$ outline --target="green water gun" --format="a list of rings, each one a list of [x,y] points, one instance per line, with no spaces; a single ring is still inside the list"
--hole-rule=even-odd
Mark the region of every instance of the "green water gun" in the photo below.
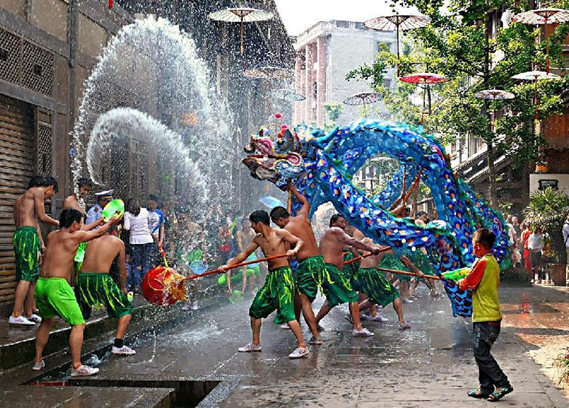
[[[463,268],[456,270],[443,273],[442,272],[443,278],[447,280],[458,281],[467,277],[470,272],[470,268]]]

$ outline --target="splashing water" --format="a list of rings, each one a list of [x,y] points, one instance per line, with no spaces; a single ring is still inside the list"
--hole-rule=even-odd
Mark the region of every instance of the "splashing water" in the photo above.
[[[124,176],[127,172],[123,167],[137,163],[139,167],[130,170],[130,174],[146,174],[147,163],[156,161],[157,171],[150,178],[157,177],[163,195],[186,193],[186,185],[177,183],[179,179],[191,178],[191,192],[205,200],[207,188],[211,200],[222,199],[226,201],[232,194],[231,166],[236,160],[232,141],[227,139],[231,134],[231,117],[223,97],[219,96],[211,85],[206,64],[199,58],[193,40],[176,26],[166,20],[149,17],[122,28],[105,49],[91,75],[85,83],[85,91],[73,132],[72,151],[73,158],[72,169],[75,182],[88,170],[96,182],[116,189],[119,196],[128,190],[125,185],[134,181]],[[113,157],[118,149],[111,148],[117,139],[116,146],[126,149],[134,144],[145,148],[148,155],[142,160],[129,160],[126,153],[119,159]],[[145,190],[142,185],[133,185],[130,191]]]
[[[155,119],[144,113],[132,108],[117,108],[107,112],[99,117],[93,129],[86,152],[88,171],[93,181],[98,184],[103,184],[100,175],[101,158],[111,149],[113,140],[124,140],[124,134],[146,143],[154,143],[160,147],[160,156],[164,157],[176,164],[178,176],[189,181],[190,195],[200,204],[204,204],[207,199],[207,190],[205,178],[196,165],[190,158],[190,151],[184,144],[180,135],[174,132]]]

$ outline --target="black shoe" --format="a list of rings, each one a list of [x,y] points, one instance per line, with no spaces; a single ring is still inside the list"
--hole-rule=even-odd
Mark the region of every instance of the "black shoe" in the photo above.
[[[476,389],[468,392],[467,395],[470,397],[480,399],[486,399],[488,398],[490,394],[482,392],[480,389]]]
[[[495,402],[500,400],[501,399],[506,395],[510,393],[514,390],[512,386],[507,386],[509,387],[497,387],[495,391],[488,396],[487,401],[491,402]]]

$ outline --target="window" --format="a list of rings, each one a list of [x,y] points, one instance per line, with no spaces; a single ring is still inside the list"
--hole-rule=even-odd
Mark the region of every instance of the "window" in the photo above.
[[[336,24],[337,27],[340,28],[350,28],[350,22],[348,21],[337,21]]]

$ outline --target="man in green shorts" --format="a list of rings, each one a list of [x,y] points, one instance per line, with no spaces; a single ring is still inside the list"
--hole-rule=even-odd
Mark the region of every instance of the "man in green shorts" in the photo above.
[[[85,322],[73,290],[69,283],[74,263],[75,254],[80,243],[90,241],[104,235],[110,226],[117,223],[118,219],[114,218],[105,224],[103,218],[99,221],[101,225],[99,229],[88,231],[81,230],[84,216],[77,210],[68,208],[62,210],[59,219],[60,229],[49,234],[47,240],[47,247],[41,269],[40,277],[36,287],[35,299],[41,316],[43,320],[36,334],[36,352],[35,363],[32,369],[37,372],[46,366],[42,358],[43,351],[48,340],[51,326],[55,315],[59,315],[72,327],[69,340],[72,362],[71,376],[86,376],[96,374],[99,370],[82,364],[80,360]]]
[[[392,250],[384,251],[390,247],[383,248],[373,244],[372,239],[366,238],[363,242],[382,251],[379,255],[366,257],[362,259],[360,267],[354,277],[354,289],[366,295],[368,299],[358,305],[361,311],[375,304],[384,307],[392,303],[397,314],[399,322],[399,329],[402,330],[410,329],[410,325],[405,320],[403,314],[402,301],[399,293],[395,287],[389,282],[384,272],[377,269],[379,267],[384,269],[387,265],[383,261],[390,256],[395,256]],[[414,267],[414,271],[417,277],[422,278],[423,274]]]
[[[15,201],[14,208],[14,218],[16,229],[13,238],[13,242],[16,261],[16,277],[18,284],[16,288],[14,306],[13,311],[9,319],[9,325],[32,326],[41,321],[41,317],[34,313],[34,294],[37,281],[39,277],[39,264],[40,254],[45,251],[45,247],[39,225],[39,221],[52,225],[59,226],[58,222],[45,214],[44,200],[51,198],[58,190],[58,183],[54,178],[36,176],[30,180],[28,190]]]
[[[300,326],[295,316],[293,299],[295,290],[294,278],[287,257],[269,260],[269,271],[264,284],[257,294],[250,308],[249,312],[253,334],[252,342],[237,350],[241,352],[259,352],[263,349],[260,345],[260,337],[261,319],[266,317],[276,309],[277,313],[275,320],[277,324],[287,323],[297,339],[298,347],[293,353],[289,354],[289,358],[301,358],[306,356],[310,353],[304,341]],[[265,211],[259,210],[250,214],[251,227],[257,234],[247,248],[220,268],[221,271],[227,271],[230,266],[243,262],[250,254],[260,247],[266,257],[285,254],[289,257],[296,256],[303,245],[303,241],[284,229],[271,229],[269,214]],[[286,250],[286,243],[291,245],[294,249]]]
[[[346,234],[345,229],[348,224],[345,218],[339,214],[336,214],[331,217],[329,230],[325,233],[320,242],[320,250],[326,265],[326,273],[322,285],[327,301],[318,313],[316,319],[318,323],[329,313],[331,309],[337,305],[344,303],[349,303],[350,313],[354,327],[352,334],[356,337],[367,337],[375,335],[361,325],[357,293],[353,289],[349,280],[341,271],[344,265],[343,249],[348,246],[378,254],[381,250],[369,246],[353,238]]]
[[[322,257],[309,219],[310,209],[310,205],[304,196],[292,185],[289,188],[302,207],[293,218],[284,207],[275,207],[271,212],[271,218],[274,223],[302,240],[303,245],[296,257],[299,264],[296,280],[297,285],[304,317],[312,333],[312,337],[308,342],[309,344],[318,345],[322,344],[318,330],[315,316],[312,307],[312,303],[317,295],[318,288],[322,286],[326,270],[323,257]]]
[[[135,351],[124,345],[124,338],[130,322],[133,308],[127,297],[126,282],[127,277],[125,247],[124,242],[108,233],[90,242],[87,248],[82,266],[76,282],[76,292],[79,304],[83,312],[83,317],[88,318],[93,307],[103,303],[110,318],[118,319],[118,326],[112,350],[112,354],[123,355],[134,355]],[[120,287],[113,280],[109,274],[112,265],[116,258],[120,275]]]

